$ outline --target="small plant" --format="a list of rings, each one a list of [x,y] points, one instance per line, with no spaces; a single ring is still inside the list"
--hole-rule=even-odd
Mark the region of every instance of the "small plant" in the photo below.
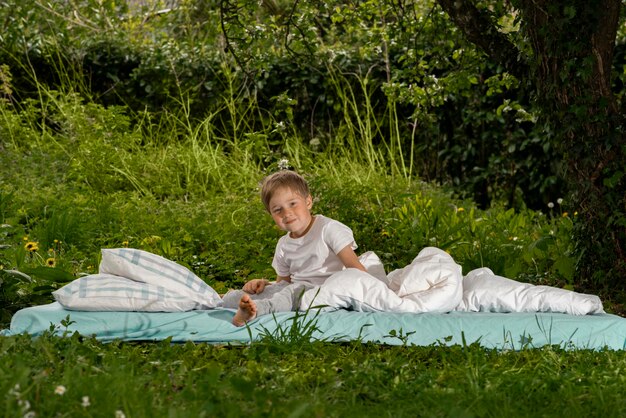
[[[416,331],[404,332],[402,328],[398,330],[393,329],[389,331],[389,334],[384,336],[384,337],[389,338],[394,338],[399,340],[402,344],[402,346],[407,346],[409,338],[411,335],[416,333]]]
[[[314,342],[323,342],[327,339],[320,339],[315,334],[320,331],[317,325],[317,319],[324,306],[310,306],[304,311],[295,311],[291,317],[281,322],[278,321],[276,315],[272,314],[276,326],[274,330],[270,330],[261,324],[260,342],[265,345],[278,346],[287,350],[294,348],[300,349],[305,346],[309,346]],[[252,341],[252,335],[250,327],[246,324],[251,339]]]

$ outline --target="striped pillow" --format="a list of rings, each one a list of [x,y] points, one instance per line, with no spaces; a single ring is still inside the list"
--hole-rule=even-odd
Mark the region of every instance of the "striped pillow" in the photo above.
[[[172,292],[177,295],[183,296],[192,301],[202,308],[214,308],[220,306],[222,301],[218,293],[192,272],[188,269],[176,263],[155,254],[136,249],[126,248],[119,248],[115,249],[102,249],[102,258],[99,268],[99,273],[119,276],[154,286],[162,286],[166,292]]]
[[[185,311],[202,308],[199,304],[188,298],[167,290],[163,287],[139,282],[122,277],[106,274],[94,274],[77,279],[53,292],[54,299],[67,309],[85,311],[125,311],[170,312]]]

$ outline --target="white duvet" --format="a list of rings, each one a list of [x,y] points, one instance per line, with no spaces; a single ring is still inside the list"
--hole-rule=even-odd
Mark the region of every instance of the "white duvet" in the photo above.
[[[313,306],[326,306],[330,309],[342,308],[368,312],[447,312],[451,311],[530,312],[561,312],[576,315],[583,315],[604,312],[600,299],[594,295],[583,294],[548,286],[538,286],[519,282],[495,275],[489,268],[481,268],[471,271],[463,278],[461,267],[445,252],[435,247],[427,247],[406,267],[390,272],[387,276],[377,256],[372,251],[361,255],[361,261],[368,271],[367,273],[356,269],[347,269],[332,275],[322,286],[304,292],[300,308],[305,310]]]
[[[433,246],[422,250],[408,266],[391,272],[387,275],[378,257],[370,251],[359,258],[369,272],[347,269],[333,275],[322,286],[304,292],[300,307],[303,311],[312,306],[325,306],[329,309],[342,308],[370,312],[447,312],[454,311],[529,312],[559,312],[581,315],[604,312],[599,297],[546,286],[537,286],[518,282],[496,275],[487,268],[474,269],[463,278],[461,267],[445,252]],[[103,249],[99,273],[80,278],[53,292],[55,299],[68,309],[99,311],[183,311],[195,309],[209,309],[221,306],[222,302],[217,292],[186,268],[162,257],[141,250],[124,248],[120,249]]]

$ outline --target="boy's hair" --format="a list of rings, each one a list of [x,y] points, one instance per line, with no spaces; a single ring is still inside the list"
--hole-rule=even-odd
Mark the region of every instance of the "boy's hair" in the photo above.
[[[277,189],[286,187],[305,198],[310,195],[309,187],[305,179],[300,175],[293,171],[287,170],[281,170],[270,175],[264,178],[261,185],[261,198],[265,207],[269,212],[269,203],[273,195]]]

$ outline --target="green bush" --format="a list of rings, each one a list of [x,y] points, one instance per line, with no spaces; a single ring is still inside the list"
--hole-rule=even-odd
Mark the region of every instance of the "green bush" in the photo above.
[[[449,251],[465,270],[488,265],[498,274],[531,282],[571,286],[570,218],[541,215],[528,210],[516,211],[498,207],[486,210],[415,180],[400,168],[389,170],[390,161],[402,167],[399,150],[382,149],[370,144],[365,150],[354,137],[364,126],[355,122],[332,152],[313,151],[296,139],[285,139],[279,154],[267,140],[254,140],[244,134],[238,142],[215,135],[207,120],[196,126],[184,119],[145,116],[140,125],[133,125],[126,109],[83,102],[78,96],[45,91],[50,100],[45,106],[50,126],[33,124],[29,107],[4,106],[5,119],[31,130],[38,140],[24,143],[10,136],[3,143],[0,212],[4,221],[0,239],[4,297],[11,309],[50,300],[50,291],[80,275],[97,272],[100,249],[127,246],[157,253],[189,267],[220,292],[256,277],[272,277],[271,258],[279,235],[257,196],[258,181],[267,173],[285,166],[297,169],[309,179],[315,197],[315,211],[338,219],[352,227],[361,252],[372,250],[379,254],[388,271],[408,264],[424,246],[437,246]],[[165,141],[166,131],[180,135],[176,141]]]
[[[528,98],[514,79],[491,64],[465,40],[433,2],[408,3],[401,9],[386,1],[352,4],[341,2],[309,2],[291,11],[288,5],[269,2],[218,3],[203,0],[182,1],[167,11],[159,11],[158,5],[143,8],[112,2],[86,1],[42,5],[36,2],[6,3],[0,13],[8,24],[0,50],[0,62],[5,62],[14,76],[12,98],[22,100],[29,98],[40,99],[39,86],[66,93],[74,91],[103,105],[124,105],[133,108],[140,119],[142,111],[178,113],[183,104],[186,116],[200,121],[210,116],[216,133],[229,137],[234,130],[231,99],[246,100],[263,110],[246,115],[246,131],[268,135],[270,125],[283,126],[319,149],[333,146],[335,138],[344,135],[346,124],[346,93],[354,104],[368,103],[366,111],[378,115],[369,140],[376,144],[399,144],[405,161],[411,161],[415,175],[450,184],[485,208],[493,201],[503,201],[510,206],[539,208],[563,195],[561,182],[557,180],[559,166],[548,134],[535,124]],[[280,143],[284,138],[274,134],[265,137],[271,142]],[[516,30],[512,23],[503,22],[507,30]],[[359,83],[369,83],[368,89],[359,88]]]

